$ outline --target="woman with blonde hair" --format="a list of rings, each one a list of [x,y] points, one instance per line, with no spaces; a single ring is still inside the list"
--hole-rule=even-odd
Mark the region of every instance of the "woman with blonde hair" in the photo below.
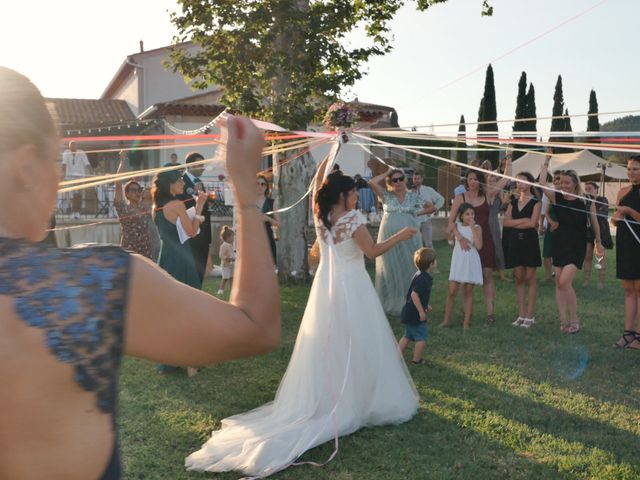
[[[593,203],[589,208],[584,200],[579,178],[574,170],[560,171],[560,191],[544,188],[544,193],[553,205],[556,213],[558,226],[553,232],[552,257],[556,281],[556,300],[559,314],[560,330],[564,333],[574,334],[580,330],[580,323],[577,314],[577,301],[575,292],[573,288],[573,280],[578,270],[583,268],[587,241],[587,227],[589,220],[595,236],[595,254],[604,256],[604,250],[601,245],[600,232]],[[548,154],[538,179],[542,187],[547,187],[547,171],[550,159]]]
[[[389,168],[388,170],[371,179],[369,183],[372,189],[382,203],[384,211],[378,233],[377,241],[381,243],[406,227],[420,229],[417,216],[423,214],[427,206],[416,192],[408,190],[404,170]],[[392,315],[399,315],[405,303],[405,296],[411,280],[407,273],[414,269],[413,256],[415,251],[423,245],[419,234],[376,259],[376,267],[375,286],[386,313]]]
[[[226,165],[234,184],[240,238],[237,246],[242,254],[229,304],[174,280],[147,258],[110,246],[59,250],[35,242],[44,238],[57,198],[59,136],[40,91],[24,76],[0,66],[0,205],[0,365],[0,385],[4,386],[0,401],[0,479],[118,480],[122,478],[119,450],[117,409],[118,393],[117,382],[123,354],[179,365],[202,365],[264,353],[277,347],[280,333],[279,289],[272,269],[262,220],[255,207],[255,179],[264,143],[262,136],[248,119],[236,118],[221,121],[222,143],[226,145]]]

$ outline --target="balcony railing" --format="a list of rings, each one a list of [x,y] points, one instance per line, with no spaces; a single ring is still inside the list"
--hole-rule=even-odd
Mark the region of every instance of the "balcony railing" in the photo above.
[[[58,194],[55,216],[57,220],[72,220],[77,219],[86,220],[118,218],[114,205],[115,187],[112,183],[95,187],[89,187],[77,192],[67,192]],[[216,192],[216,199],[208,202],[211,215],[215,217],[232,217],[234,208],[225,204],[225,190],[226,182],[205,182],[207,192]]]

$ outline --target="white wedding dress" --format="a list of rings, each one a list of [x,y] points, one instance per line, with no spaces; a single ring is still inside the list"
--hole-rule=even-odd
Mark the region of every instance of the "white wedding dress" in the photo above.
[[[265,477],[290,466],[308,449],[333,439],[337,450],[339,436],[347,435],[362,427],[386,424],[397,424],[408,420],[417,412],[418,396],[365,266],[362,252],[352,238],[353,232],[367,220],[360,212],[353,210],[340,217],[331,231],[317,223],[316,230],[320,241],[321,259],[312,287],[290,362],[273,401],[249,412],[223,419],[222,425],[200,449],[186,458],[186,469],[211,472],[238,471],[253,477]]]

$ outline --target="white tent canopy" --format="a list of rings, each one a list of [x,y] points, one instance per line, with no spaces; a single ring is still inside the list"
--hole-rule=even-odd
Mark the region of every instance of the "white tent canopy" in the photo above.
[[[609,163],[602,158],[594,154],[588,150],[582,150],[577,152],[565,154],[554,154],[551,158],[549,168],[549,172],[551,173],[557,170],[573,170],[581,177],[601,174],[604,166],[606,178],[618,180],[627,180],[627,176],[626,169],[619,165]],[[514,176],[523,171],[528,171],[536,177],[540,171],[546,155],[540,152],[529,152],[514,162],[512,171]]]

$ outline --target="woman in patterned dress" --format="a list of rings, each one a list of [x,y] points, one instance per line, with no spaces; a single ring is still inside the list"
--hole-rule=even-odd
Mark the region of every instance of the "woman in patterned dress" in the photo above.
[[[378,198],[382,202],[384,211],[378,233],[377,241],[382,242],[406,227],[416,228],[419,233],[419,224],[416,216],[425,213],[425,205],[418,194],[407,189],[405,174],[401,169],[391,169],[371,179],[370,186]],[[405,302],[405,296],[411,280],[410,272],[415,270],[413,260],[414,252],[422,246],[421,235],[417,234],[409,240],[401,244],[397,247],[376,258],[376,267],[375,286],[385,311],[388,315],[399,315]],[[385,182],[386,188],[382,187]]]
[[[115,190],[114,205],[116,209],[121,227],[121,240],[120,245],[123,249],[131,251],[152,259],[152,247],[149,232],[148,224],[151,213],[150,211],[146,211],[141,200],[142,196],[142,187],[137,181],[131,180],[123,186],[121,181],[115,181]],[[126,157],[124,151],[120,151],[120,162],[117,170],[117,174],[123,172],[124,162]]]

